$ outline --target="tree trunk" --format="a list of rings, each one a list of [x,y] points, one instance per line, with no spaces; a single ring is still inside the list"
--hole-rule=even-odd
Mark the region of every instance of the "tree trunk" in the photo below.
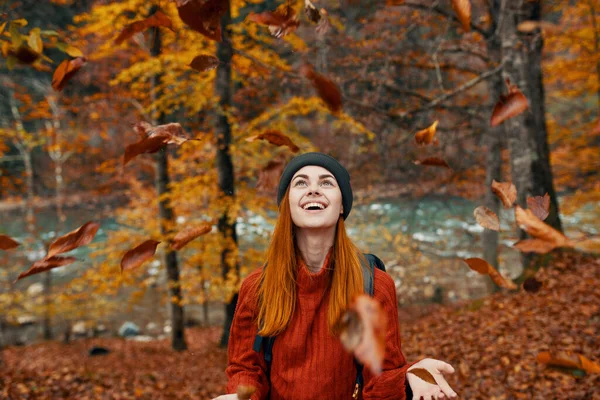
[[[216,71],[215,94],[219,99],[219,114],[216,121],[215,132],[217,145],[216,162],[218,173],[218,182],[220,190],[222,196],[229,197],[232,202],[235,194],[234,187],[234,173],[233,164],[230,152],[231,130],[227,115],[232,103],[231,65],[233,52],[230,27],[231,17],[230,5],[221,20],[222,41],[217,44],[217,58],[221,61]],[[229,220],[229,206],[226,206],[218,222],[218,228],[224,245],[221,251],[221,259],[222,273],[224,280],[228,277],[232,267],[229,255],[232,251],[235,255],[235,249],[237,245],[236,226],[235,219]],[[225,320],[220,344],[224,348],[228,343],[230,329],[237,301],[237,295],[233,295],[225,307]],[[236,259],[233,265],[239,277],[239,265]]]
[[[182,305],[182,297],[180,283],[180,278],[177,254],[174,250],[167,248],[164,254],[164,260],[166,267],[168,280],[167,281],[170,305],[171,323],[172,330],[171,337],[172,348],[177,351],[182,351],[187,349],[187,345],[185,340],[184,323],[184,309]],[[159,198],[159,212],[161,235],[168,235],[170,227],[174,225],[175,221],[174,212],[168,200],[163,197],[169,192],[170,179],[168,172],[168,152],[166,147],[156,154],[156,162],[157,166],[156,175],[156,183],[157,194]],[[161,52],[161,38],[159,28],[157,27],[153,29],[153,34],[154,41],[152,45],[151,53],[153,57],[159,56]],[[153,76],[153,100],[156,99],[156,89],[160,80],[160,75]],[[166,123],[165,116],[161,113],[158,119],[158,124],[162,124]],[[151,13],[157,12],[155,8]]]

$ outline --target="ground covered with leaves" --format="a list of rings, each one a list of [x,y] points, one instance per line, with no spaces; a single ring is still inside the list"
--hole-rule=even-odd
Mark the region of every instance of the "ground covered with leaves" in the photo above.
[[[521,288],[518,292],[500,293],[460,306],[439,306],[427,315],[409,323],[402,324],[403,349],[408,361],[428,357],[445,360],[455,367],[456,373],[446,378],[462,399],[600,399],[600,373],[590,374],[581,369],[549,366],[538,361],[538,354],[545,351],[555,354],[580,354],[593,362],[600,363],[600,261],[569,253],[551,261],[551,268],[542,269],[534,276],[542,285],[535,293]],[[180,354],[171,351],[169,340],[144,343],[111,339],[78,340],[69,345],[53,342],[6,349],[3,354],[5,364],[0,375],[0,397],[11,399],[205,399],[223,393],[225,382],[226,351],[218,348],[220,329],[194,329],[186,330],[189,350]],[[90,357],[87,350],[94,345],[108,347],[112,352],[102,356]]]

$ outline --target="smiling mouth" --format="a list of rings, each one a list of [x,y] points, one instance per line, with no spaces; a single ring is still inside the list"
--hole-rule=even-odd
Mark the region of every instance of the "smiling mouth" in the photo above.
[[[328,207],[327,206],[321,203],[314,202],[310,202],[301,207],[303,208],[302,209],[306,211],[319,211],[323,210]]]

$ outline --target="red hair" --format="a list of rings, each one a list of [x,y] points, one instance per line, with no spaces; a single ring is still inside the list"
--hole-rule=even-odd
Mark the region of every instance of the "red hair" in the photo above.
[[[280,211],[266,255],[267,267],[263,268],[257,289],[258,309],[257,321],[260,336],[274,336],[283,332],[290,322],[295,309],[296,300],[297,248],[295,241],[294,228],[289,203],[289,187],[280,203]],[[328,323],[331,333],[337,335],[339,331],[338,322],[356,295],[364,291],[363,286],[362,263],[367,263],[363,255],[347,235],[344,223],[344,219],[340,216],[337,223],[332,254],[330,260],[333,270],[328,312]]]

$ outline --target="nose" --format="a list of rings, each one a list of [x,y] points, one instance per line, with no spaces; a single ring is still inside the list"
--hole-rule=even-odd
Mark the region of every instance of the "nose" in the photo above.
[[[319,187],[317,182],[313,182],[308,188],[308,192],[307,194],[308,196],[313,195],[320,195]]]

